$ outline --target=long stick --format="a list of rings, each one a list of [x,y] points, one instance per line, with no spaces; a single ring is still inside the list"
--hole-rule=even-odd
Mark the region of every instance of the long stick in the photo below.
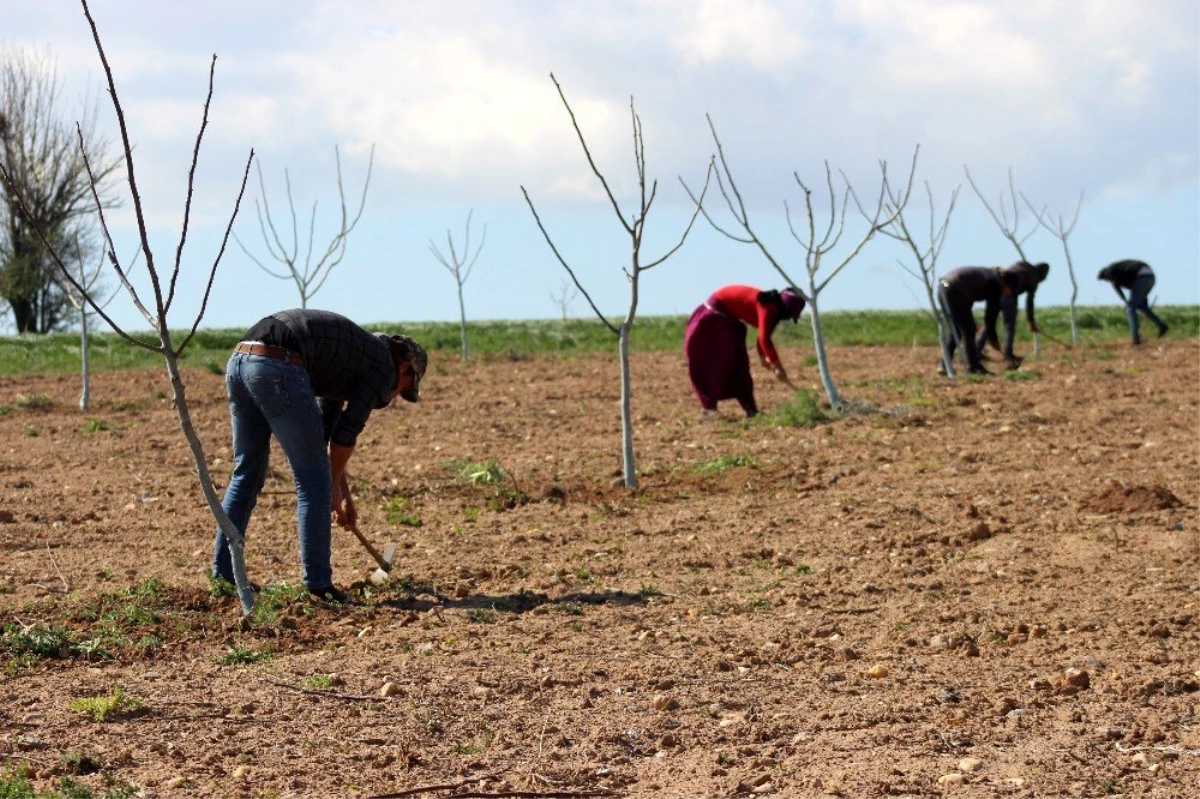
[[[366,549],[384,572],[390,572],[392,568],[392,564],[385,559],[359,530],[356,525],[351,525],[349,529]]]
[[[1051,341],[1067,349],[1073,349],[1072,345],[1062,340],[1043,331],[1039,331],[1039,334]]]

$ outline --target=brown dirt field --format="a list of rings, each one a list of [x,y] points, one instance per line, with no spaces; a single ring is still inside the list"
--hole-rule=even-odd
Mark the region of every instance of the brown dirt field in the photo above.
[[[234,599],[210,597],[205,580],[213,527],[159,370],[96,376],[88,413],[77,411],[77,376],[0,378],[0,623],[14,630],[60,625],[100,642],[22,667],[10,658],[0,684],[0,758],[27,767],[37,790],[56,790],[65,774],[102,794],[129,783],[154,796],[380,796],[440,785],[414,795],[608,792],[616,796],[1186,796],[1200,793],[1197,498],[1200,493],[1200,341],[1186,340],[1028,358],[1020,380],[944,381],[932,349],[846,348],[830,352],[842,394],[880,410],[802,429],[744,422],[731,402],[721,421],[701,421],[678,352],[633,356],[639,490],[620,489],[618,370],[612,355],[461,362],[451,353],[434,356],[420,405],[400,404],[372,416],[351,466],[366,535],[399,544],[402,584],[368,592],[348,610],[292,598],[273,619],[244,626]],[[278,455],[249,534],[250,576],[264,585],[299,581],[293,500],[286,465]],[[229,466],[228,419],[220,376],[187,372],[187,395],[214,474],[223,485]],[[143,707],[98,723],[69,708],[73,700],[110,694],[118,684]],[[335,532],[334,569],[342,585],[367,577],[374,565],[353,537]],[[509,480],[470,484],[446,465],[496,458]],[[800,383],[819,391],[815,368],[798,349],[782,353]],[[757,372],[760,404],[769,411],[787,399],[786,390]],[[152,577],[166,584],[136,603],[127,592]],[[228,665],[229,652],[269,655],[264,662]],[[422,523],[388,523],[385,503]],[[28,407],[36,395],[50,397],[50,408]]]

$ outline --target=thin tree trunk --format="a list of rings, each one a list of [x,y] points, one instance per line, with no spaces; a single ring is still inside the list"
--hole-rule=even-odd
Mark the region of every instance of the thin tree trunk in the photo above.
[[[809,301],[808,306],[814,341],[814,347],[818,362],[818,368],[824,390],[832,408],[839,411],[842,407],[843,402],[834,383],[831,375],[825,350],[819,310],[817,293],[811,277],[809,283]]]
[[[638,482],[634,458],[633,430],[631,408],[631,374],[629,352],[629,342],[633,321],[631,313],[622,324],[619,331],[619,346],[621,381],[621,414],[623,453],[623,473],[625,488],[638,488]]]
[[[203,494],[229,545],[235,582],[244,615],[249,615],[253,607],[254,593],[246,575],[243,536],[226,514],[213,486],[200,440],[192,423],[185,395],[185,390],[178,366],[177,357],[169,341],[169,334],[164,332],[161,336],[164,347],[164,357],[173,390],[173,399],[180,425],[192,453]]]
[[[460,321],[461,343],[462,357],[464,361],[468,360],[469,355],[468,346],[467,327],[465,309],[465,303],[463,293],[463,286],[462,282],[457,282],[458,298],[460,310]]]
[[[90,397],[90,373],[88,316],[86,302],[81,307],[80,319],[81,331],[81,374],[82,384],[79,405],[81,411],[87,411]]]
[[[1072,285],[1072,292],[1070,300],[1069,308],[1072,342],[1073,346],[1079,346],[1079,337],[1076,312],[1076,302],[1078,291],[1078,285],[1073,270],[1068,270]]]

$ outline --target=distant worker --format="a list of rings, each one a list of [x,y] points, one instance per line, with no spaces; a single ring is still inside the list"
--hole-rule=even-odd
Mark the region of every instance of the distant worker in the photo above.
[[[792,288],[764,291],[749,285],[727,285],[717,290],[694,311],[687,326],[684,345],[690,380],[702,407],[702,418],[717,417],[717,402],[735,398],[749,418],[758,413],[746,343],[747,325],[757,329],[756,349],[761,363],[772,371],[777,379],[795,390],[772,342],[772,333],[782,319],[798,320],[805,306],[804,296]]]
[[[1155,276],[1150,266],[1142,261],[1129,259],[1115,262],[1100,270],[1097,279],[1110,282],[1125,307],[1133,345],[1141,345],[1138,314],[1139,311],[1155,324],[1160,338],[1168,332],[1168,325],[1156,315],[1148,303],[1148,297],[1156,282]],[[1129,290],[1128,300],[1122,289]]]
[[[965,349],[969,371],[974,374],[989,374],[982,361],[987,342],[1002,352],[1008,369],[1018,369],[1023,360],[1013,352],[1017,315],[1017,299],[1022,293],[1026,293],[1026,315],[1032,333],[1040,333],[1035,319],[1034,296],[1038,286],[1048,275],[1049,265],[1045,263],[1031,265],[1023,260],[1008,267],[960,267],[945,274],[940,281],[939,297],[942,307],[950,322],[946,344],[951,360],[960,342]],[[971,306],[980,301],[985,302],[984,327],[976,340],[976,325]],[[996,330],[997,318],[1002,312],[1006,333],[1004,347],[1000,345]]]

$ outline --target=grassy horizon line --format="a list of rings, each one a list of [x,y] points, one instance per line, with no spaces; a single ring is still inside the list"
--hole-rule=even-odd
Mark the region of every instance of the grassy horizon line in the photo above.
[[[616,337],[596,318],[467,321],[468,348],[472,357],[523,357],[540,353],[564,355],[616,350]],[[823,335],[827,346],[937,346],[936,327],[928,311],[914,310],[827,311],[821,314]],[[40,335],[0,335],[0,375],[72,373],[80,370],[80,344],[78,331]],[[161,367],[163,362],[159,354],[131,345],[109,330],[89,336],[90,365],[93,372]],[[458,357],[461,349],[459,322],[364,323],[366,330],[408,334],[423,344],[433,358]],[[1116,343],[1129,338],[1128,323],[1122,306],[1076,306],[1076,318],[1082,347]],[[246,328],[200,328],[182,357],[182,366],[221,372],[229,354]],[[681,349],[688,316],[682,315],[637,317],[630,342],[634,351],[659,351]],[[1167,305],[1154,308],[1170,327],[1170,338],[1185,339],[1200,336],[1200,305]],[[779,324],[773,337],[778,347],[812,347],[811,323],[807,314],[797,324]],[[1043,330],[1060,339],[1070,341],[1070,319],[1068,306],[1038,308],[1038,322]],[[1031,337],[1023,317],[1019,322],[1017,340],[1028,347]],[[1143,320],[1143,333],[1153,336],[1153,326]],[[140,331],[132,334],[155,340],[155,333]],[[179,342],[184,331],[173,332]]]

